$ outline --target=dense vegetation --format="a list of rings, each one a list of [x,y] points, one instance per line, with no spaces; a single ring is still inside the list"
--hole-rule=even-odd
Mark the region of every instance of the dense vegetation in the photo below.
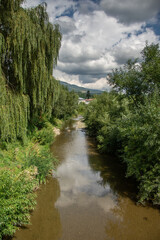
[[[38,187],[39,182],[44,182],[47,175],[54,167],[56,162],[49,150],[49,146],[53,141],[53,126],[58,122],[56,118],[65,119],[72,115],[75,111],[77,106],[77,95],[73,92],[69,93],[67,89],[59,84],[52,76],[53,68],[57,62],[62,37],[58,25],[52,25],[49,20],[46,10],[46,4],[42,4],[34,8],[24,10],[21,6],[24,0],[10,0],[4,1],[0,0],[0,240],[4,236],[12,236],[18,226],[28,223],[30,210],[34,209],[35,199],[35,195],[32,191]]]
[[[126,165],[127,170],[126,175],[127,177],[132,176],[137,180],[139,189],[139,200],[142,204],[146,201],[150,201],[154,204],[160,205],[160,93],[160,50],[158,44],[146,45],[142,52],[142,59],[139,63],[137,59],[133,61],[129,60],[123,68],[113,70],[113,71],[109,76],[109,82],[114,85],[114,90],[109,93],[104,93],[96,98],[93,102],[89,104],[85,117],[85,119],[88,129],[90,135],[96,137],[98,144],[99,151],[118,155]]]

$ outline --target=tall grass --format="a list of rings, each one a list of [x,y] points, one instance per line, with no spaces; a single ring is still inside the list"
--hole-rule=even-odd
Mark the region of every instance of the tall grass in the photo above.
[[[49,146],[54,141],[53,127],[50,123],[46,123],[40,130],[36,129],[32,135],[23,144],[19,142],[11,143],[5,143],[1,142],[0,147],[1,147],[0,152],[0,239],[3,239],[3,236],[12,236],[15,232],[17,228],[25,224],[29,224],[30,215],[30,211],[33,210],[36,203],[36,195],[34,190],[38,188],[39,184],[45,182],[46,178],[56,166],[57,162],[50,152]]]

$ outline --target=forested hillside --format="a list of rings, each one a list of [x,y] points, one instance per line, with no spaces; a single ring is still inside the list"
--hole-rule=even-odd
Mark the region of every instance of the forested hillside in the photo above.
[[[142,60],[138,61],[137,59],[133,61],[129,60],[123,68],[113,70],[109,77],[110,83],[114,86],[114,90],[109,93],[105,93],[97,97],[93,102],[89,104],[86,114],[85,119],[88,129],[90,135],[96,137],[99,150],[102,152],[118,155],[126,166],[127,170],[126,175],[127,177],[132,176],[137,180],[139,188],[139,200],[142,204],[146,201],[150,201],[155,204],[160,205],[160,94],[160,50],[158,44],[152,44],[150,45],[146,45],[142,52]]]
[[[61,81],[60,80],[60,84],[61,84],[67,87],[69,91],[70,91],[74,90],[78,95],[85,98],[88,90],[89,92],[90,90],[90,93],[92,96],[96,94],[100,94],[104,92],[103,91],[94,89],[89,89],[82,87],[76,86],[78,85],[71,84]]]
[[[48,15],[46,11],[46,4],[42,4],[34,8],[24,10],[21,6],[24,0],[0,0],[0,240],[5,236],[12,236],[18,227],[29,222],[29,213],[34,208],[35,202],[35,195],[33,190],[38,188],[38,184],[45,181],[45,178],[55,166],[56,161],[51,154],[49,148],[54,139],[53,126],[61,124],[60,119],[66,119],[74,113],[77,107],[78,96],[74,92],[70,92],[52,77],[53,69],[57,62],[62,36],[57,25],[52,25],[49,21]]]

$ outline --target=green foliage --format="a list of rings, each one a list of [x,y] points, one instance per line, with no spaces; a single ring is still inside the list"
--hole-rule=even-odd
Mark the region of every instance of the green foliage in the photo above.
[[[48,122],[47,122],[43,128],[39,130],[36,130],[34,133],[33,141],[34,140],[36,142],[40,143],[42,145],[49,144],[53,143],[54,139],[53,125]]]
[[[37,182],[34,178],[34,173],[33,169],[27,169],[23,171],[21,171],[18,169],[9,169],[5,168],[0,170],[0,238],[1,240],[3,235],[12,236],[15,232],[19,225],[20,226],[29,223],[30,214],[29,216],[30,211],[34,208],[35,204],[35,195],[33,192],[34,188],[37,186]]]
[[[57,118],[53,117],[51,120],[52,124],[56,127],[60,129],[60,127],[61,129],[63,125],[63,121]]]
[[[78,113],[81,115],[85,115],[86,111],[86,104],[84,102],[80,102],[78,106]]]
[[[56,159],[51,155],[50,150],[48,144],[48,140],[47,138],[45,143],[45,137],[43,140],[43,145],[38,144],[40,143],[35,143],[34,136],[32,140],[33,141],[28,141],[25,146],[24,144],[23,146],[19,143],[18,142],[13,145],[14,144],[7,144],[6,149],[0,152],[0,167],[2,168],[6,168],[6,167],[10,169],[16,168],[20,168],[21,170],[31,167],[29,166],[36,167],[37,169],[37,173],[36,177],[40,180],[39,181],[43,182],[45,181],[45,177],[49,174],[50,170],[54,169],[54,168],[56,164]]]
[[[159,46],[158,44],[154,44],[148,45],[148,43],[144,49],[143,48],[142,55],[143,58],[142,65],[143,81],[146,83],[147,87],[148,93],[150,93],[154,92],[155,86],[159,91],[160,89],[160,51]]]
[[[53,168],[56,162],[49,152],[49,146],[53,141],[53,127],[49,122],[56,117],[67,118],[73,114],[77,106],[77,95],[74,93],[70,93],[65,89],[52,77],[53,69],[57,62],[62,37],[58,25],[52,25],[49,21],[45,2],[34,8],[24,9],[20,6],[23,0],[10,0],[4,1],[0,0],[0,103],[0,204],[0,239],[3,235],[12,236],[18,225],[26,224],[29,220],[29,211],[33,209],[34,205],[34,198],[33,189],[37,183],[36,178],[40,182],[44,182],[46,177]]]
[[[51,139],[47,138],[48,129],[50,129],[53,137],[53,126],[49,123],[45,122],[46,129],[46,134],[41,134],[41,130],[39,135],[37,130],[36,132],[37,136],[41,136],[41,145],[37,142],[35,144],[35,136],[30,136],[31,140],[26,139],[22,146],[21,142],[16,141],[13,143],[8,143],[1,141],[1,146],[3,146],[3,150],[0,150],[0,238],[1,240],[3,235],[12,236],[16,230],[18,226],[29,223],[30,211],[34,208],[35,202],[35,195],[33,192],[34,189],[38,187],[38,182],[40,183],[45,182],[45,179],[55,167],[57,162],[56,161],[51,154],[48,144],[49,144]],[[45,133],[45,128],[42,129]]]
[[[27,150],[27,151],[25,155],[25,159],[24,166],[22,167],[26,168],[31,166],[34,167],[34,166],[37,167],[38,171],[37,177],[40,182],[45,182],[45,179],[46,177],[49,173],[54,168],[56,161],[51,154],[49,148],[48,150],[48,146],[40,146],[37,144],[33,145],[31,145]],[[54,166],[53,164],[54,161]]]
[[[109,82],[114,85],[114,88],[119,92],[123,92],[128,98],[132,99],[132,100],[136,106],[137,107],[139,103],[143,103],[144,97],[147,95],[153,94],[156,88],[160,90],[160,80],[159,82],[160,74],[160,53],[159,46],[157,43],[156,45],[152,44],[150,46],[146,45],[142,52],[142,61],[138,63],[138,59],[134,60],[128,60],[128,61],[123,68],[113,70],[112,74],[109,74]]]
[[[0,22],[1,26],[0,41],[0,121],[0,136],[3,140],[12,141],[18,138],[23,140],[27,131],[28,123],[44,114],[49,118],[51,117],[53,108],[57,97],[56,89],[57,84],[52,76],[53,69],[53,65],[56,65],[61,42],[61,34],[58,25],[53,26],[49,21],[46,11],[46,5],[42,4],[33,9],[24,9],[19,6],[24,1],[15,1],[11,0],[6,2],[0,2]],[[59,89],[58,91],[58,98],[59,96]]]
[[[152,169],[151,167],[141,178],[140,184],[139,201],[139,202],[144,203],[144,201],[149,200],[147,201],[151,200],[154,204],[159,205],[160,205],[160,161],[159,161],[154,165],[152,165]]]
[[[159,45],[151,44],[149,47],[147,44],[142,53],[143,60],[139,63],[136,61],[128,61],[124,68],[113,70],[109,80],[114,86],[117,92],[105,93],[98,97],[87,107],[87,112],[85,115],[85,121],[87,125],[89,133],[97,139],[99,150],[103,152],[118,154],[120,158],[126,166],[126,177],[133,176],[139,184],[139,200],[142,204],[146,201],[152,201],[153,204],[160,204],[160,104],[160,97],[159,93],[160,87],[160,52]]]
[[[91,95],[89,89],[86,94],[86,99],[90,99]]]
[[[122,112],[126,110],[129,102],[120,95],[118,95],[113,92],[109,93],[106,92],[96,97],[96,99],[91,102],[87,107],[87,111],[85,117],[85,121],[87,125],[88,129],[90,135],[95,136],[99,135],[99,133],[103,134],[103,133],[108,126],[115,122],[115,120],[121,117]]]
[[[73,92],[69,93],[68,90],[63,87],[52,76],[53,68],[57,63],[62,37],[58,25],[53,25],[49,22],[49,18],[46,9],[46,4],[43,3],[34,8],[24,9],[19,5],[24,1],[20,0],[18,1],[10,0],[6,2],[1,0],[0,4],[0,23],[1,27],[0,40],[0,138],[4,141],[15,141],[16,139],[20,139],[24,141],[27,133],[28,127],[34,128],[35,124],[39,128],[39,124],[44,115],[47,120],[53,119],[53,114],[57,118],[67,118],[73,114],[77,106],[77,95]]]
[[[5,140],[8,141],[18,139],[22,139],[23,141],[25,137],[27,132],[28,123],[30,116],[29,97],[22,94],[15,93],[11,91],[6,89],[2,80],[0,83],[2,87],[0,89],[0,134],[1,140]]]
[[[141,201],[151,199],[154,204],[160,204],[158,197],[160,193],[160,182],[159,180],[160,162],[160,108],[159,103],[160,97],[155,97],[155,96],[146,100],[144,105],[141,105],[136,111],[129,114],[123,120],[121,124],[121,133],[124,140],[123,145],[124,149],[123,158],[127,165],[127,176],[134,176],[140,183],[140,197]]]
[[[62,119],[66,119],[74,114],[76,110],[78,107],[78,95],[73,91],[69,92],[65,87],[61,85],[60,94],[60,95],[53,109],[53,115],[57,118]]]
[[[110,79],[109,80],[111,84],[114,84],[114,88],[119,92],[123,92],[124,91],[128,97],[132,97],[135,100],[139,100],[142,90],[143,92],[142,78],[139,64],[137,64],[137,58],[135,61],[129,60],[125,65],[123,68],[113,70],[112,74],[109,75]]]

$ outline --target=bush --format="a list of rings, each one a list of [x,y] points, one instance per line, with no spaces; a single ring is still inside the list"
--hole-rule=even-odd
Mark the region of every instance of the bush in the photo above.
[[[127,100],[122,98],[122,96],[114,93],[103,93],[103,94],[99,96],[91,103],[87,107],[87,111],[85,115],[85,120],[89,134],[96,137],[98,143],[98,147],[101,152],[114,153],[118,152],[121,148],[121,138],[119,128],[119,122],[121,121],[123,113],[127,112],[128,106],[128,102]]]
[[[140,189],[139,196],[139,202],[144,203],[144,201],[149,200],[151,200],[154,204],[159,205],[160,205],[160,161],[157,163],[148,171],[141,177],[141,180],[139,188]]]
[[[21,171],[18,169],[9,169],[5,168],[7,169],[1,169],[0,172],[0,239],[2,239],[2,236],[6,235],[7,236],[12,236],[15,232],[19,225],[20,226],[29,223],[30,214],[29,216],[30,211],[34,208],[35,204],[35,194],[33,193],[33,189],[37,186],[37,182],[34,177],[35,173],[34,169],[32,168]]]
[[[118,94],[116,97],[113,93],[107,94],[103,94],[100,96],[87,107],[88,112],[85,117],[85,120],[89,133],[97,138],[98,147],[101,152],[116,154],[120,157],[125,164],[127,169],[126,176],[130,176],[134,177],[139,185],[139,201],[142,203],[149,200],[156,204],[160,204],[160,104],[159,106],[160,98],[159,94],[155,91],[153,95],[144,97],[143,104],[139,103],[136,107],[129,101]]]
[[[42,145],[49,144],[53,143],[54,139],[54,135],[53,128],[52,124],[51,124],[48,122],[46,122],[44,127],[40,130],[36,130],[34,134],[33,141],[40,143]]]
[[[54,159],[50,152],[50,151],[47,146],[41,146],[37,144],[30,146],[29,148],[26,155],[24,164],[24,168],[32,166],[36,166],[38,170],[37,178],[38,178],[40,182],[45,182],[45,178],[49,173],[55,167],[56,163],[56,159]],[[53,164],[54,162],[54,166]]]
[[[101,151],[99,152],[107,153],[111,154],[118,155],[122,148],[122,139],[121,134],[119,128],[117,124],[115,124],[111,123],[107,125],[109,126],[104,126],[100,129],[99,134],[97,137],[98,143],[98,149]]]
[[[150,200],[154,203],[160,203],[158,199],[160,194],[160,178],[159,180],[160,164],[160,107],[157,100],[156,101],[152,98],[145,102],[145,105],[141,105],[136,111],[131,113],[126,116],[122,123],[121,127],[121,133],[124,139],[123,146],[123,158],[127,166],[127,176],[134,176],[140,183],[139,187],[140,191],[140,201]]]
[[[55,126],[59,128],[61,128],[63,124],[63,120],[58,119],[54,117],[53,117],[51,121],[51,123]]]
[[[34,208],[35,203],[35,195],[33,192],[34,189],[38,187],[38,183],[45,182],[45,178],[50,172],[56,164],[56,161],[51,154],[48,145],[41,145],[32,141],[28,139],[23,146],[20,142],[10,143],[6,144],[4,149],[0,151],[0,216],[0,240],[4,236],[12,236],[15,232],[18,227],[24,224],[28,224],[29,222],[30,211]],[[43,137],[43,143],[50,142]],[[52,134],[53,137],[53,131]]]

